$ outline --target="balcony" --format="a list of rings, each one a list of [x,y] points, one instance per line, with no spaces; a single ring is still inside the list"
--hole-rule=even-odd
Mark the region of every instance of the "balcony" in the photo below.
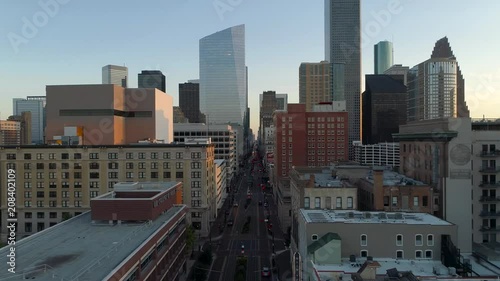
[[[479,201],[482,202],[496,202],[500,201],[500,196],[494,197],[496,196],[481,196]]]
[[[485,210],[481,211],[480,216],[483,217],[496,217],[500,216],[500,212],[492,211],[483,211]]]
[[[500,182],[490,182],[484,181],[486,182],[481,181],[479,186],[481,187],[488,188],[493,188],[500,187]]]
[[[482,226],[481,225],[480,231],[483,232],[500,232],[500,227],[496,226],[498,227]]]
[[[482,173],[496,173],[500,172],[500,166],[484,166],[482,167],[481,167],[479,171]]]
[[[493,151],[481,151],[479,154],[480,157],[500,157],[500,150],[497,150]]]

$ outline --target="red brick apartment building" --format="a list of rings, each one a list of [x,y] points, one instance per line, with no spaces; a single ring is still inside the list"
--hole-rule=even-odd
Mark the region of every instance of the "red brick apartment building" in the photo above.
[[[275,137],[275,147],[274,152],[275,162],[275,168],[277,177],[288,177],[288,172],[292,166],[301,166],[318,167],[327,166],[331,163],[348,160],[348,115],[346,111],[341,109],[343,107],[330,102],[317,104],[312,112],[306,112],[306,108],[305,104],[288,104],[288,111],[276,111],[274,115]]]

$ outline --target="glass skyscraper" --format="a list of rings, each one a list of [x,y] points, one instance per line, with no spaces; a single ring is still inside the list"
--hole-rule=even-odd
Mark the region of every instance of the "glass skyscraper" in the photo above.
[[[30,141],[34,144],[44,144],[44,132],[46,124],[45,118],[46,114],[45,115],[46,96],[29,96],[25,99],[21,98],[13,98],[13,115],[21,116],[23,112],[31,112],[31,134],[32,140]]]
[[[423,62],[412,68],[408,73],[408,121],[414,121],[436,119],[452,117],[469,117],[469,111],[465,101],[464,86],[464,80],[457,62],[456,58],[453,54],[447,38],[445,37],[437,41],[430,59]]]
[[[160,90],[166,93],[166,78],[161,71],[155,70],[143,70],[142,72],[138,74],[138,88],[155,88]]]
[[[392,42],[386,41],[381,41],[375,45],[374,46],[374,74],[382,74],[393,65],[393,46]]]
[[[120,66],[112,65],[107,65],[103,67],[102,68],[102,84],[112,84],[127,88],[128,84],[128,69],[129,68]]]
[[[361,59],[360,0],[325,0],[325,60],[333,64],[331,73],[332,77],[331,81],[332,85],[331,89],[333,98],[337,98],[344,93],[348,115],[349,131],[349,155],[350,159],[354,159],[354,152],[353,141],[359,141],[361,132],[360,123],[361,77]],[[344,79],[344,87],[339,87],[334,84]],[[338,73],[342,68],[343,63],[344,73]]]
[[[243,125],[248,104],[247,99],[247,86],[245,58],[245,25],[239,25],[215,33],[200,39],[199,45],[200,71],[200,109],[206,116],[206,121],[210,123],[235,123]]]

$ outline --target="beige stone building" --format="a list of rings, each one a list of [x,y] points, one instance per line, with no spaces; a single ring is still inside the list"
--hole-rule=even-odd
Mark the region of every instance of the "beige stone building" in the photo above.
[[[203,236],[208,235],[210,224],[216,217],[216,194],[214,174],[214,145],[209,143],[199,144],[140,144],[113,146],[8,146],[0,147],[0,178],[6,179],[8,169],[15,170],[16,180],[16,206],[18,225],[17,236],[21,238],[45,229],[73,216],[78,215],[90,209],[90,199],[113,190],[113,186],[119,182],[157,182],[178,181],[183,182],[183,202],[190,207],[190,214],[193,226]],[[1,223],[5,226],[7,222],[7,198],[1,196]],[[7,181],[3,180],[0,184],[1,194],[7,194]],[[1,240],[5,240],[7,228],[3,227]]]
[[[330,72],[331,67],[330,63],[326,61],[316,63],[302,63],[299,68],[299,102],[305,104],[306,104],[306,111],[312,111],[314,105],[323,102],[332,102],[332,95],[330,90],[331,82]]]
[[[291,209],[292,217],[292,248],[298,246],[294,243],[298,240],[298,217],[300,209],[337,210],[357,210],[357,195],[358,189],[349,182],[347,178],[341,178],[337,176],[337,171],[331,167],[294,167],[290,172]]]

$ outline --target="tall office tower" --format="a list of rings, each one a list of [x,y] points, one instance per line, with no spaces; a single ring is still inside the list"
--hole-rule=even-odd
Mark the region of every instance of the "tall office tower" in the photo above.
[[[354,154],[353,141],[360,141],[360,106],[361,84],[361,52],[360,11],[360,0],[325,0],[325,56],[327,61],[334,64],[344,63],[344,80],[345,98],[347,109],[349,116],[349,157],[353,160]],[[343,75],[336,74],[332,71],[332,77]]]
[[[144,70],[139,74],[138,75],[138,88],[155,88],[160,90],[166,93],[166,80],[165,75],[163,75],[161,71],[155,70]]]
[[[402,82],[402,75],[399,76],[399,79],[388,75],[366,75],[365,82],[365,90],[362,95],[362,124],[363,128],[362,135],[363,144],[374,144],[386,142],[393,142],[392,134],[399,132],[399,126],[406,124],[407,114],[407,88]]]
[[[21,123],[18,121],[0,120],[0,145],[20,145],[20,141],[21,141],[20,137],[21,133]]]
[[[323,61],[318,63],[301,63],[299,70],[299,103],[302,103],[306,105],[306,111],[311,111],[313,106],[321,102],[332,102],[332,93],[330,89],[331,84],[330,81],[331,77],[330,73],[331,67],[330,63]]]
[[[193,83],[195,82],[189,82],[185,83],[179,84],[179,106],[184,114],[184,116],[188,119],[190,123],[202,123],[203,119],[200,110],[200,93],[199,91],[200,87],[199,82]]]
[[[274,91],[266,91],[261,94],[260,113],[260,122],[259,126],[260,132],[260,140],[265,144],[265,128],[269,128],[273,123],[273,112],[277,109],[277,105],[276,92]]]
[[[288,98],[288,94],[284,93],[280,94],[276,94],[277,110],[287,110]]]
[[[45,136],[46,116],[45,112],[46,100],[46,96],[29,96],[25,99],[19,98],[13,98],[13,115],[22,116],[22,112],[31,112],[31,143],[36,144],[43,144],[45,140]]]
[[[433,51],[431,58],[419,64],[411,69],[408,74],[408,121],[414,121],[436,119],[452,117],[469,117],[469,111],[464,99],[464,81],[456,59],[453,53],[446,37],[438,40]]]
[[[200,39],[199,45],[200,69],[200,109],[207,117],[211,123],[232,123],[243,124],[245,112],[248,108],[247,97],[245,54],[245,25],[239,25],[215,33]]]
[[[393,46],[392,42],[386,41],[381,41],[375,45],[374,46],[374,74],[382,74],[393,65]]]
[[[403,82],[406,87],[407,85],[407,78],[409,70],[409,68],[408,66],[404,66],[400,64],[396,64],[394,65],[393,65],[385,71],[384,72],[383,74],[389,75],[393,76],[393,77],[402,75],[403,77]]]
[[[31,135],[32,131],[32,121],[31,112],[27,111],[23,112],[22,112],[21,116],[17,115],[13,115],[8,118],[8,121],[16,121],[20,123],[20,145],[29,145],[32,143],[32,139]]]
[[[457,108],[457,117],[470,117],[470,113],[465,101],[465,81],[462,74],[459,66],[457,61],[456,66],[456,80],[457,86],[456,90],[457,102],[456,104]],[[437,41],[431,55],[431,59],[438,58],[452,58],[456,60],[447,37],[444,37]]]
[[[102,67],[102,84],[112,84],[126,88],[127,88],[128,82],[128,68],[123,66],[109,65],[105,65],[107,66]]]

